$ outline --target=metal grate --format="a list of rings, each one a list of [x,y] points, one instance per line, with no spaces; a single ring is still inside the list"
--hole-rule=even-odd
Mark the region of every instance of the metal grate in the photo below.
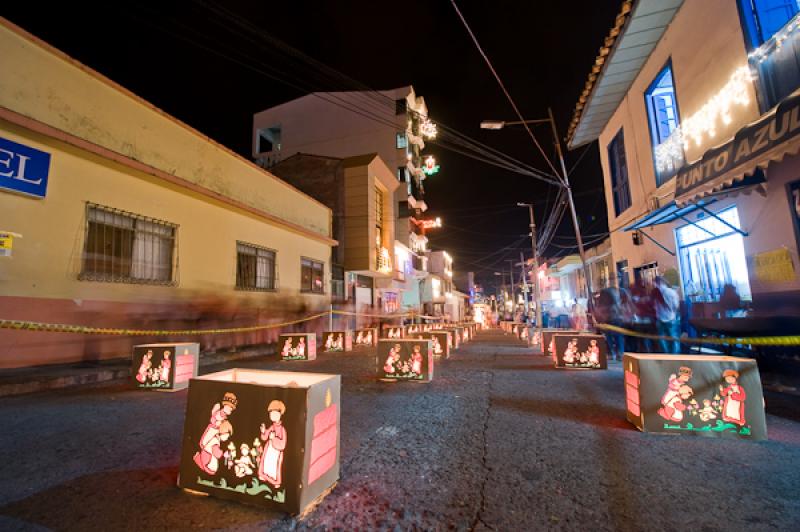
[[[171,223],[105,206],[87,203],[86,212],[86,235],[82,261],[82,269],[78,279],[91,281],[122,282],[172,285],[176,283],[177,258],[175,253],[177,238],[177,225]]]
[[[237,241],[237,265],[236,288],[243,290],[257,290],[270,291],[276,289],[277,272],[276,265],[276,251],[255,245]]]

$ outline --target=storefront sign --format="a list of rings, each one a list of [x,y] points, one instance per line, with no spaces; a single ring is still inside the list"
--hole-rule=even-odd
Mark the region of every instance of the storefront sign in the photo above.
[[[754,255],[752,261],[755,272],[755,275],[759,282],[766,283],[774,283],[791,282],[795,280],[795,271],[791,255],[788,249],[784,248]]]
[[[767,115],[757,122],[740,130],[731,141],[706,152],[701,159],[694,163],[681,168],[677,174],[675,198],[680,197],[693,190],[701,188],[727,172],[756,158],[797,136],[800,132],[800,94],[782,101],[775,112]]]
[[[50,154],[0,137],[0,188],[9,190],[40,198],[45,198],[48,180],[50,160]]]

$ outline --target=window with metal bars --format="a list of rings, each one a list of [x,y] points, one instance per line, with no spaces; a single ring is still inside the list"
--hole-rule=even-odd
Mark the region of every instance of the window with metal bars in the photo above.
[[[274,250],[243,242],[237,242],[237,253],[236,288],[243,290],[256,290],[268,291],[275,290],[277,285],[276,254]]]
[[[324,263],[311,259],[301,258],[301,292],[324,293]]]
[[[88,203],[86,214],[87,222],[81,272],[79,276],[81,280],[141,283],[150,284],[175,284],[176,260],[175,256],[177,229],[178,225],[109,207]]]

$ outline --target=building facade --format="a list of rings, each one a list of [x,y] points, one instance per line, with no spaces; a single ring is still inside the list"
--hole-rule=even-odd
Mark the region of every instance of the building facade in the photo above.
[[[603,170],[613,259],[613,277],[619,286],[649,282],[657,275],[663,275],[703,312],[703,308],[713,309],[725,285],[733,285],[744,300],[752,302],[753,309],[762,314],[800,313],[800,279],[797,272],[800,205],[800,146],[797,90],[800,85],[799,5],[794,1],[752,0],[627,0],[600,52],[578,104],[568,137],[570,149],[598,140]]]
[[[356,310],[371,314],[377,309],[388,312],[398,311],[404,284],[396,281],[393,265],[396,261],[395,244],[395,211],[394,194],[399,185],[392,172],[376,153],[342,159],[331,157],[298,153],[275,164],[271,169],[273,173],[328,206],[333,211],[333,235],[339,245],[333,248],[331,258],[334,302],[353,304]]]
[[[250,162],[238,156],[92,70],[59,52],[4,19],[0,19],[0,71],[13,74],[0,77],[0,233],[5,235],[0,265],[0,316],[39,322],[154,330],[199,329],[277,322],[329,307],[329,296],[332,210]],[[0,367],[15,367],[129,356],[131,344],[155,340],[200,340],[203,349],[270,341],[276,331],[180,338],[160,337],[98,336],[4,330],[0,332]]]

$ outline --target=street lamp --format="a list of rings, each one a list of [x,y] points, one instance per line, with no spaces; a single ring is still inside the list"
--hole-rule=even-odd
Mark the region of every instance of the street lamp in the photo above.
[[[568,203],[571,213],[579,254],[584,272],[584,276],[586,280],[587,302],[591,309],[592,301],[591,295],[592,293],[590,275],[586,260],[585,251],[578,221],[567,170],[565,164],[561,146],[557,132],[556,125],[551,109],[548,109],[548,118],[544,119],[525,120],[517,121],[509,121],[485,120],[481,122],[481,129],[498,130],[502,129],[507,125],[533,124],[549,122],[551,126],[555,145],[560,162],[561,174],[559,177],[561,181],[560,185],[566,191]]]

